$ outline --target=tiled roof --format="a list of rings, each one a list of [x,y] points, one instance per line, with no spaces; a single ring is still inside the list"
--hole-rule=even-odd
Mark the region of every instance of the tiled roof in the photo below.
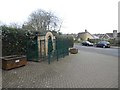
[[[105,33],[111,38],[113,38],[113,33]]]

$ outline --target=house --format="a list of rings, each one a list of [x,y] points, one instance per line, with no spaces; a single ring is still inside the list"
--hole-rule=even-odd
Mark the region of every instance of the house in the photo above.
[[[113,33],[109,33],[101,34],[93,34],[98,37],[99,37],[100,40],[106,40],[113,39],[117,39],[118,35],[117,30],[113,30]]]
[[[95,38],[94,35],[93,35],[86,30],[84,31],[86,32],[82,32],[78,33],[77,40],[78,40],[81,41],[79,40],[86,41],[84,40],[94,39]]]
[[[113,33],[107,33],[103,35],[100,39],[105,40],[113,39],[117,39],[118,34],[117,31],[118,30],[113,30]]]
[[[104,40],[108,40],[113,38],[113,33],[107,33],[103,35],[100,39]]]
[[[120,37],[120,31],[117,36],[119,39]]]

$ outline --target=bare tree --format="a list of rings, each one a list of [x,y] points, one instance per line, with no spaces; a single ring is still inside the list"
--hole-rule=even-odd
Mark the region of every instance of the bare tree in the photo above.
[[[12,24],[11,22],[9,26],[15,28],[21,28],[21,24],[16,22],[12,22]]]
[[[59,20],[57,16],[55,16],[52,12],[48,12],[40,9],[36,11],[35,11],[32,13],[31,14],[28,19],[28,23],[27,21],[23,26],[25,28],[34,30],[39,31],[50,30],[55,29],[59,26],[58,25]]]
[[[0,26],[1,26],[5,25],[1,20],[0,22]]]

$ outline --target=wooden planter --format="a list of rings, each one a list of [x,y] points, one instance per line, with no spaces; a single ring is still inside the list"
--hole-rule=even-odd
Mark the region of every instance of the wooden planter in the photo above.
[[[21,55],[23,56],[14,55],[12,56],[7,56],[2,58],[2,69],[8,70],[11,69],[15,68],[26,65],[27,63],[27,61],[26,56]]]
[[[77,54],[78,53],[78,49],[74,48],[71,48],[70,51],[71,54]]]

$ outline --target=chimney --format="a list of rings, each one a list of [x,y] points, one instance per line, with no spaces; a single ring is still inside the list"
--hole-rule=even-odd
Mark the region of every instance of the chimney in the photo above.
[[[86,32],[87,32],[86,28],[85,31]]]
[[[113,30],[113,38],[117,38],[117,30]]]

